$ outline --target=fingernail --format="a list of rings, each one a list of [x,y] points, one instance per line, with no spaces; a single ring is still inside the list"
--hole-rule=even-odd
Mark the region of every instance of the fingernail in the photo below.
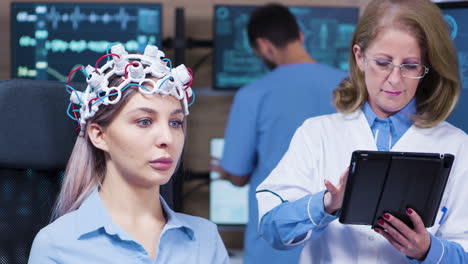
[[[390,219],[390,215],[386,213],[385,212],[384,217],[385,219],[389,220]]]
[[[409,208],[406,209],[406,210],[408,214],[412,214],[413,212],[413,210]]]
[[[379,226],[380,225],[384,226],[382,225],[384,225],[384,220],[380,219],[378,219]]]
[[[374,228],[374,230],[376,233],[380,233],[378,228]]]

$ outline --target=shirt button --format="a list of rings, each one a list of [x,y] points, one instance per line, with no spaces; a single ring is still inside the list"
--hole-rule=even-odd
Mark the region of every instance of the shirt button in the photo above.
[[[371,241],[373,241],[375,239],[374,236],[370,236],[367,238]]]

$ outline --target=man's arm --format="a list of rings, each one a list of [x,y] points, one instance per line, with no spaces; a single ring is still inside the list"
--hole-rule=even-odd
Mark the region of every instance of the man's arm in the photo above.
[[[228,172],[221,168],[223,172],[222,174],[221,172],[221,179],[224,179],[230,181],[233,185],[240,186],[240,187],[244,186],[249,182],[250,176],[251,175],[238,175],[232,174]]]
[[[220,179],[229,181],[234,185],[241,187],[246,185],[249,182],[251,174],[243,175],[239,175],[230,173],[223,168],[219,163],[219,159],[212,157],[211,164],[211,170],[220,173]]]

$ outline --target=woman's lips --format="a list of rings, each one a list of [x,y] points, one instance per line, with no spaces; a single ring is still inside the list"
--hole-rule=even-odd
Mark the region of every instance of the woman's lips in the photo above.
[[[172,167],[173,161],[171,158],[162,158],[151,161],[150,160],[150,165],[153,169],[165,171],[165,170],[169,170]]]
[[[388,91],[384,91],[385,93],[391,96],[397,96],[401,94],[403,92],[401,91],[396,92]]]

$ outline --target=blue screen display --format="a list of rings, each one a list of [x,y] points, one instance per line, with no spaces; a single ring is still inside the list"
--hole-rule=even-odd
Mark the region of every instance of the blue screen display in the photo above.
[[[448,119],[449,122],[468,133],[468,2],[455,2],[453,3],[445,3],[439,4],[442,10],[444,17],[448,24],[451,32],[451,36],[454,42],[458,54],[460,74],[462,82],[462,92],[458,103],[452,114]]]
[[[267,69],[255,55],[250,47],[246,28],[251,13],[257,6],[217,5],[214,10],[214,40],[215,44],[214,59],[214,89],[236,89],[257,79],[266,73]],[[348,56],[350,43],[359,15],[359,8],[319,7],[288,7],[295,16],[300,28],[304,35],[304,47],[316,61],[348,71]]]
[[[93,64],[101,56],[105,54],[109,43],[117,42],[122,43],[129,52],[142,52],[147,43],[150,42],[160,47],[162,43],[161,24],[161,4],[89,4],[67,3],[11,3],[12,73],[12,77],[45,80],[54,80],[65,81],[71,69],[81,65]],[[85,79],[80,74],[76,74],[73,81],[80,81]]]
[[[249,185],[241,187],[233,185],[230,181],[224,180],[220,180],[220,173],[211,170],[210,175],[210,182],[209,217],[211,221],[219,225],[233,226],[234,225],[245,225],[248,221],[248,195]],[[210,142],[210,155],[221,160],[224,146],[224,138],[212,138]]]

